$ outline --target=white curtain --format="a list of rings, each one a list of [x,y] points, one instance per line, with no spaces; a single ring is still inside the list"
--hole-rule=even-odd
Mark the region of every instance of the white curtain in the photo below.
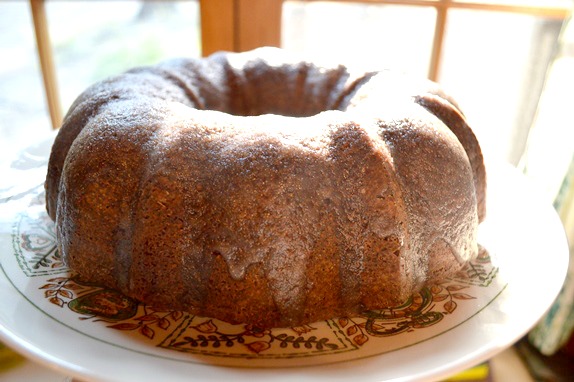
[[[568,20],[561,34],[559,48],[549,71],[539,104],[534,124],[529,136],[527,148],[521,164],[524,172],[540,190],[543,196],[553,203],[563,223],[570,246],[570,264],[566,281],[558,297],[551,308],[529,335],[530,342],[544,355],[551,355],[557,352],[571,336],[574,328],[574,101],[574,21]]]

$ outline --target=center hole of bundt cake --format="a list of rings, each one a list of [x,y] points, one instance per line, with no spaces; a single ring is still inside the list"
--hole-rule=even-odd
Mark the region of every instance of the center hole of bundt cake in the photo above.
[[[329,110],[334,110],[325,105],[313,100],[308,100],[286,99],[280,95],[277,95],[274,99],[262,100],[259,102],[247,103],[233,107],[227,111],[230,114],[237,116],[258,116],[271,114],[288,117],[295,117],[299,118],[304,117],[310,117]]]
[[[328,73],[321,68],[315,67],[306,63],[301,63],[295,66],[274,66],[263,63],[263,69],[256,66],[246,66],[241,74],[235,73],[229,80],[229,93],[225,94],[228,109],[227,113],[238,116],[257,116],[267,114],[272,114],[289,117],[309,117],[330,110],[340,110],[349,90],[340,85],[342,78],[346,78],[346,72],[340,68]]]

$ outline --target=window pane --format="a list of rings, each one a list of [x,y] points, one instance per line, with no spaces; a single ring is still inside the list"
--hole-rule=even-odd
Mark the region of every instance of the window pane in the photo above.
[[[456,97],[476,132],[487,155],[516,164],[520,158],[541,90],[543,81],[562,22],[558,20],[549,20],[527,15],[493,12],[451,9],[448,14],[446,35],[439,81]]]
[[[493,4],[499,4],[515,6],[525,6],[546,7],[567,8],[572,6],[572,0],[457,0],[457,2],[464,3],[470,3]]]
[[[574,89],[574,21],[570,20],[562,32],[556,57],[550,68],[531,133],[529,136],[527,152],[521,163],[527,175],[536,182],[548,202],[553,202],[558,196],[566,198],[566,188],[574,189],[574,182],[567,186],[566,181],[569,168],[574,160],[574,129],[572,125],[574,120],[574,109],[572,105],[572,93]],[[574,214],[574,205],[571,205],[572,210]]]
[[[11,159],[19,147],[25,146],[28,139],[42,133],[48,133],[51,129],[46,100],[36,52],[36,45],[28,2],[0,2],[0,58],[0,89],[0,164]]]
[[[393,68],[426,76],[428,72],[436,14],[434,7],[420,7],[357,3],[285,1],[283,9],[282,36],[282,46],[287,49],[303,53],[309,56],[316,56],[352,65],[360,65],[370,69]]]
[[[77,2],[61,1],[48,1],[46,5],[47,14],[52,42],[54,47],[55,61],[64,111],[87,86],[106,77],[120,73],[134,66],[154,64],[164,59],[176,57],[200,57],[199,1],[168,1],[164,2],[152,1],[81,1]]]

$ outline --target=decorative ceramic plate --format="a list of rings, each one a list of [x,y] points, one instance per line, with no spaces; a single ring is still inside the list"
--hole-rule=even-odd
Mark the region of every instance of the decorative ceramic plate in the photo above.
[[[55,241],[54,225],[46,215],[41,174],[45,162],[36,160],[20,166],[20,178],[30,185],[0,199],[0,332],[3,340],[33,359],[86,381],[207,380],[255,381],[260,380],[345,380],[357,378],[364,380],[432,380],[447,376],[491,357],[524,335],[547,310],[563,283],[568,261],[566,240],[560,223],[551,206],[540,205],[516,172],[508,168],[489,172],[489,217],[481,227],[480,240],[486,251],[456,277],[422,290],[396,308],[365,312],[357,317],[341,317],[298,327],[264,330],[247,325],[236,325],[179,311],[159,311],[136,302],[112,290],[80,282],[62,263]]]

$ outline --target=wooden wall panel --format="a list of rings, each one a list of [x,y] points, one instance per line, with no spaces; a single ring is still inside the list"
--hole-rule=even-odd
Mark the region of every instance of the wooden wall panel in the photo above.
[[[250,50],[262,46],[275,46],[279,47],[281,44],[281,20],[282,0],[237,0],[239,5],[237,8],[238,15],[237,20],[238,29],[237,27],[238,37],[236,51],[242,51]]]
[[[222,50],[235,51],[235,37],[236,33],[235,28],[235,12],[236,0],[200,0],[200,16],[202,47],[202,55],[206,56],[216,51]]]
[[[223,50],[240,52],[253,49],[262,46],[280,46],[281,40],[281,12],[283,0],[200,0],[202,44],[202,54],[206,56],[216,51]]]

